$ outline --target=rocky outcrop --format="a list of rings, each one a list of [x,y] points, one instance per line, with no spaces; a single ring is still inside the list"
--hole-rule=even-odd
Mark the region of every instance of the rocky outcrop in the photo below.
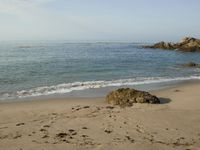
[[[188,52],[200,52],[200,39],[193,38],[189,37],[185,37],[187,38],[183,38],[180,42],[176,43],[172,43],[160,42],[150,46],[143,46],[146,48],[164,49],[173,50],[178,50]]]
[[[145,103],[156,104],[160,103],[159,99],[155,96],[152,95],[147,92],[135,90],[135,89],[126,88],[122,88],[115,91],[110,92],[107,96],[106,99],[107,103],[114,105],[118,105],[122,107],[131,106],[134,104],[132,103]]]
[[[195,62],[190,62],[186,64],[183,64],[184,67],[199,68],[200,68],[200,64],[194,63]]]

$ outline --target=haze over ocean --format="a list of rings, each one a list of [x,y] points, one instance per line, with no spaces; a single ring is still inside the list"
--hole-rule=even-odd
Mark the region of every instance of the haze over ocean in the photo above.
[[[1,21],[0,26],[0,40],[56,40],[79,41],[116,41],[139,42],[156,42],[161,40],[168,41],[178,41],[181,37],[190,36],[200,38],[200,32],[199,28],[200,24],[199,18],[200,12],[199,13],[200,0],[194,0],[190,1],[186,0],[139,0],[141,1],[133,0],[87,0],[75,0],[71,1],[61,0],[0,0],[0,17]]]

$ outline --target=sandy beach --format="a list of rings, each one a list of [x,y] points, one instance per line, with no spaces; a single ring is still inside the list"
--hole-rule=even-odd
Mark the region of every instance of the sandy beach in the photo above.
[[[162,90],[150,92],[161,98],[162,104],[155,105],[145,104],[136,104],[132,107],[126,108],[121,108],[117,106],[110,106],[105,102],[104,98],[92,99],[77,99],[55,100],[50,100],[23,102],[0,103],[0,149],[3,150],[61,150],[86,150],[90,149],[103,150],[120,150],[124,149],[147,150],[200,150],[200,95],[200,82],[177,85],[178,86]]]
[[[200,0],[189,1],[185,0],[155,0],[151,1],[145,0],[136,1],[132,0],[83,0],[0,0],[0,127],[0,150],[200,150],[200,23],[199,19],[200,13]]]

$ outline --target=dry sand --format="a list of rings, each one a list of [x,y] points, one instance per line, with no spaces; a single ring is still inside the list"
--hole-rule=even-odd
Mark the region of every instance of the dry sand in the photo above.
[[[156,105],[140,104],[136,104],[132,107],[128,108],[111,107],[106,104],[103,98],[90,100],[51,100],[24,102],[0,103],[0,150],[80,150],[87,150],[91,149],[102,150],[127,150],[131,149],[140,150],[200,150],[200,83],[190,83],[168,89],[151,92],[162,99],[163,104]]]

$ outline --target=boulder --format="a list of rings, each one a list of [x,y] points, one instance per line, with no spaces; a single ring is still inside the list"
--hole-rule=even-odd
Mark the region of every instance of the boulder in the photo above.
[[[108,104],[117,105],[122,106],[120,107],[132,106],[134,102],[135,103],[145,103],[156,104],[160,103],[160,101],[156,96],[152,95],[147,92],[135,90],[135,89],[126,88],[122,88],[115,91],[110,92],[106,97],[106,100]]]
[[[200,52],[200,39],[198,39],[190,37],[187,37],[183,38],[180,42],[176,43],[174,43],[160,42],[153,45],[147,46],[143,46],[146,48],[162,49],[174,50],[178,49],[177,50],[188,52]]]

